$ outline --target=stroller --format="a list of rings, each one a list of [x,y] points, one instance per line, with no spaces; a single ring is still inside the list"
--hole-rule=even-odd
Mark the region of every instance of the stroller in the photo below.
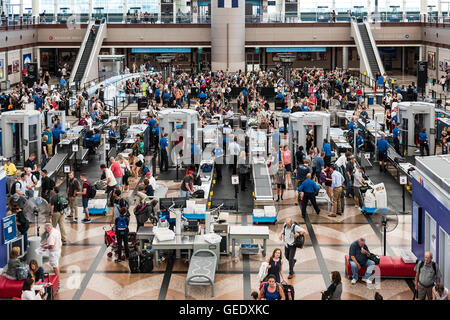
[[[104,226],[103,228],[105,232],[104,238],[106,247],[109,248],[111,245],[111,249],[107,254],[108,257],[111,258],[118,255],[118,248],[117,237],[115,232],[113,226],[110,226],[110,228],[108,231]],[[137,236],[135,232],[129,232],[128,235],[128,245],[130,250],[137,250]]]

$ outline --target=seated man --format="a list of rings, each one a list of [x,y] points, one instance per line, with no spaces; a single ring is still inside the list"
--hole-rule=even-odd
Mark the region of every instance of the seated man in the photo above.
[[[358,279],[358,274],[359,270],[363,267],[367,267],[366,272],[362,281],[369,283],[373,282],[369,278],[372,274],[375,264],[375,262],[369,259],[370,253],[368,248],[365,243],[365,238],[360,238],[352,243],[349,250],[349,261],[351,266],[352,272],[352,279],[351,283],[355,285]]]

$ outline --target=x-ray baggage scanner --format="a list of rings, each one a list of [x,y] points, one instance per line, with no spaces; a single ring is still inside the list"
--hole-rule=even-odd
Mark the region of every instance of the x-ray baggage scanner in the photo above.
[[[41,125],[40,112],[35,110],[25,111],[27,110],[16,110],[14,111],[4,112],[1,117],[2,139],[2,148],[3,156],[7,158],[12,157],[15,164],[23,165],[25,161],[33,152],[39,160],[40,159],[41,151]]]
[[[187,164],[191,160],[191,147],[202,141],[197,141],[202,138],[198,133],[198,112],[190,109],[173,109],[167,108],[158,112],[160,131],[160,140],[166,132],[168,133],[169,163],[170,167],[175,165],[174,161],[182,148],[183,151],[183,158]]]
[[[405,150],[407,156],[411,156],[415,155],[416,145],[416,136],[424,127],[429,138],[429,145],[430,155],[434,154],[435,148],[435,136],[436,132],[435,125],[435,105],[431,103],[421,102],[402,102],[398,104],[398,119],[399,119],[402,143],[402,154]]]
[[[289,147],[293,155],[297,151],[299,146],[303,146],[305,148],[305,152],[309,152],[306,149],[306,137],[309,132],[313,138],[313,145],[318,147],[320,151],[322,148],[324,138],[329,140],[330,132],[330,114],[321,112],[297,112],[290,114],[289,121],[290,134],[289,137]]]

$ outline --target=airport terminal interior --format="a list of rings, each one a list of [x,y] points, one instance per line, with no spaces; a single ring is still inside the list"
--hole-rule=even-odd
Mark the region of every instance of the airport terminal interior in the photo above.
[[[329,0],[319,1],[263,0],[0,0],[0,162],[0,299],[13,300],[403,300],[419,299],[448,300],[450,285],[450,1],[438,0]]]

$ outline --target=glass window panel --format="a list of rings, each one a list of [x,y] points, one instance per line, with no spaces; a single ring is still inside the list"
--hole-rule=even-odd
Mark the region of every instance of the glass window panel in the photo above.
[[[44,11],[49,14],[53,14],[54,12],[54,0],[40,0],[40,13],[44,12]]]

